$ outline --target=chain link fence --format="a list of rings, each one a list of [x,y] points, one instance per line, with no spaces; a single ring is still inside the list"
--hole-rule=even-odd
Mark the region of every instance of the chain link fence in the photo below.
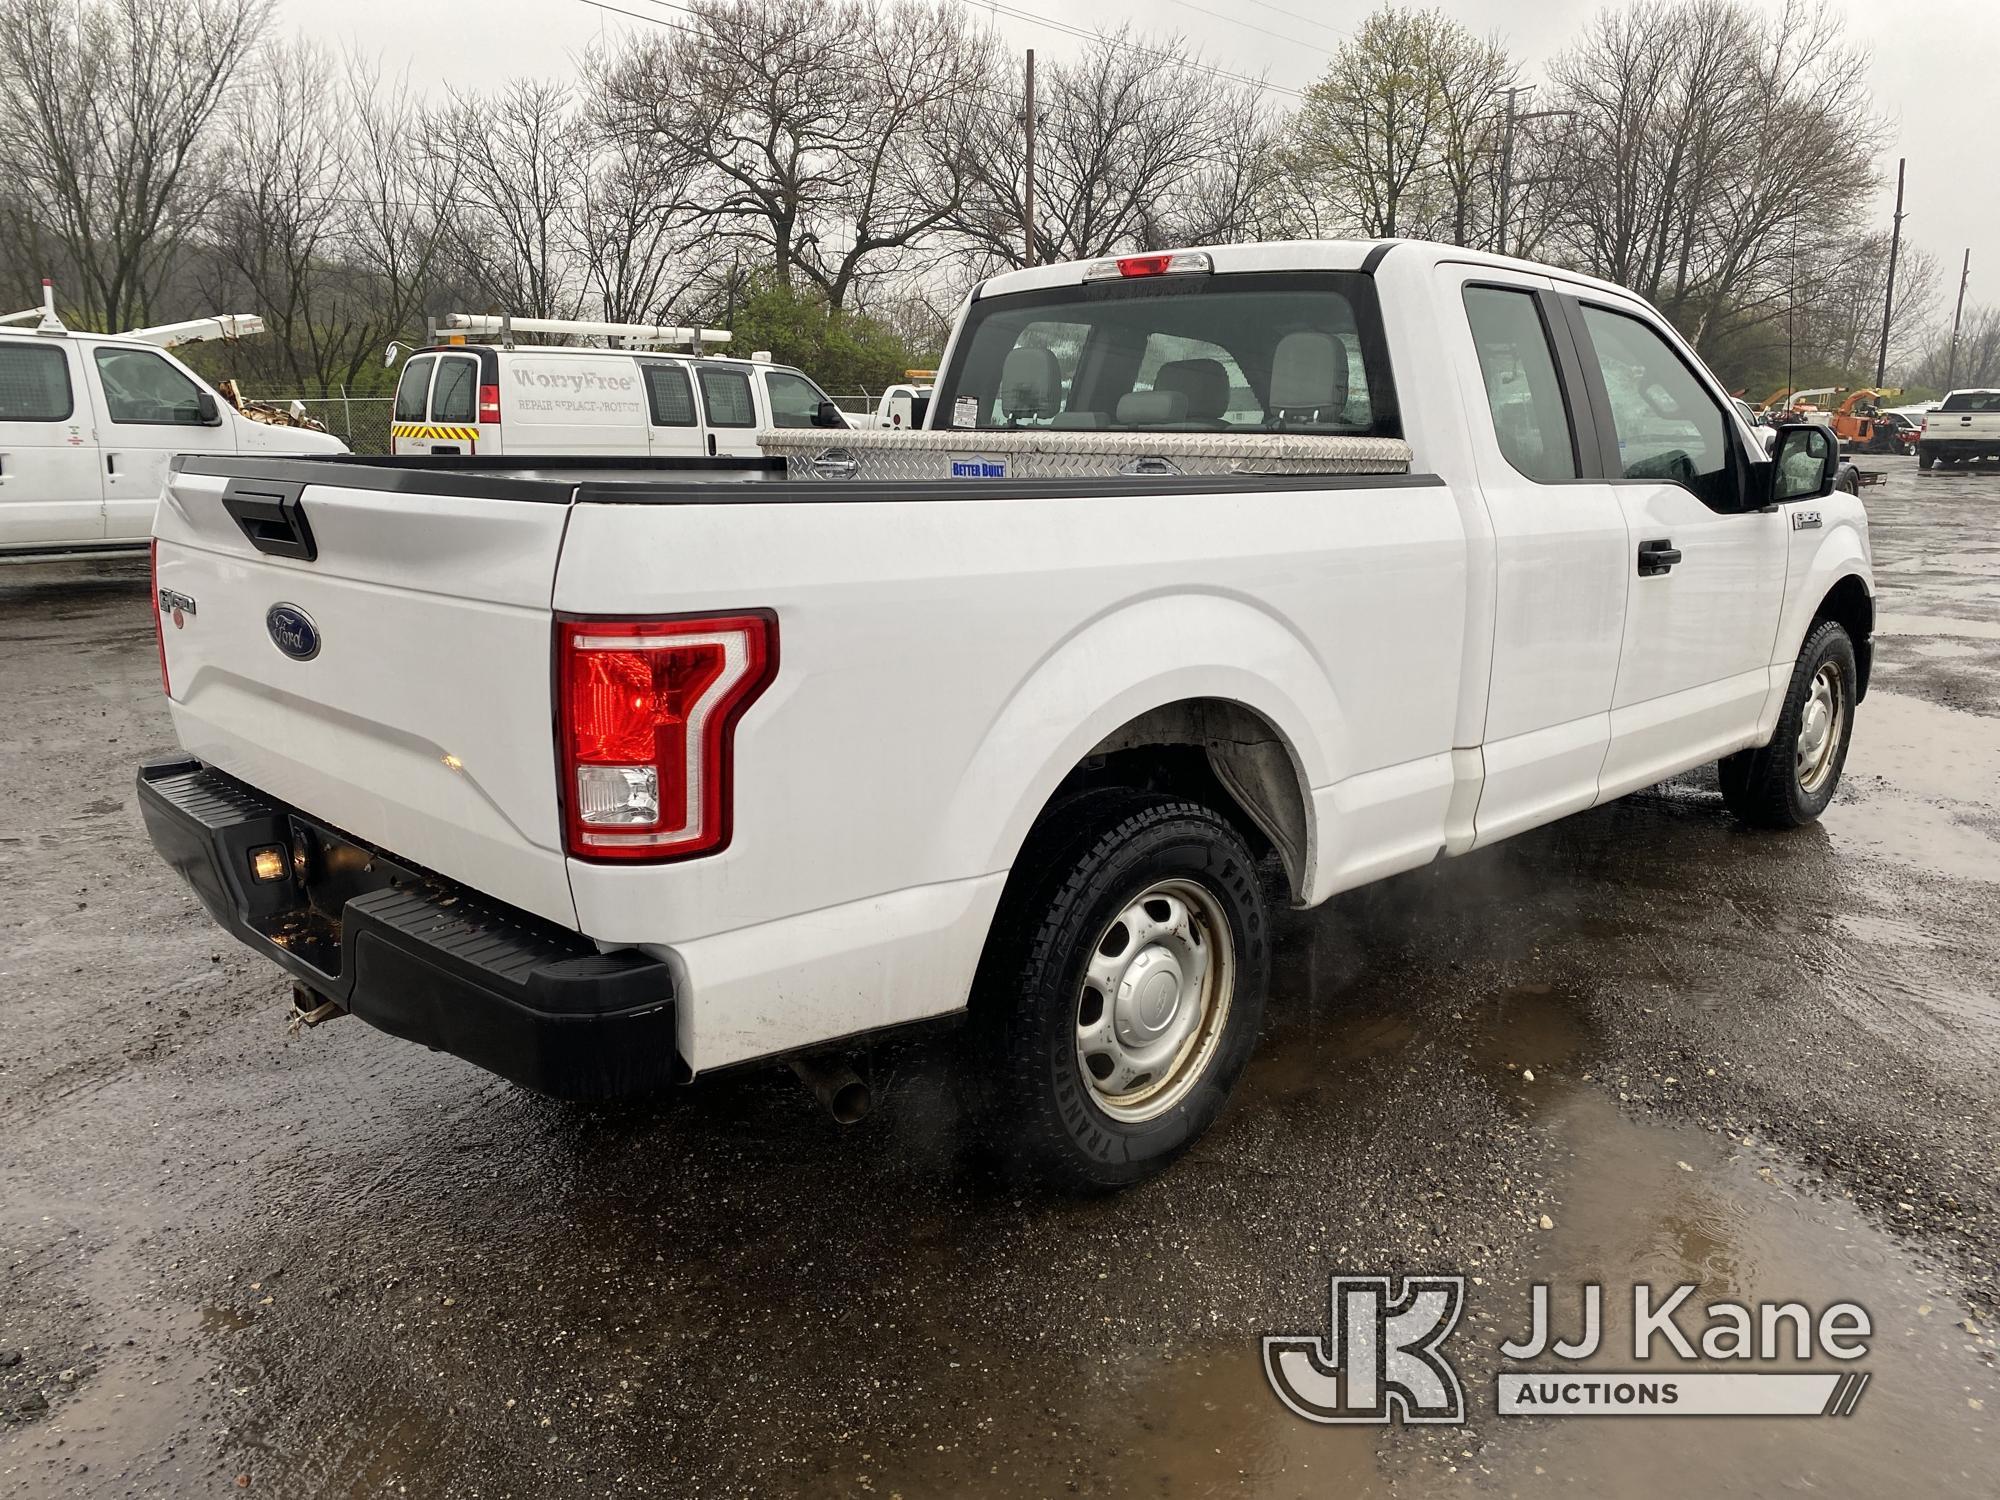
[[[304,407],[307,415],[344,441],[353,454],[368,456],[388,455],[393,397],[316,397],[260,396],[255,398],[288,411],[295,399]],[[873,413],[878,396],[861,391],[827,394],[844,411],[858,416]]]

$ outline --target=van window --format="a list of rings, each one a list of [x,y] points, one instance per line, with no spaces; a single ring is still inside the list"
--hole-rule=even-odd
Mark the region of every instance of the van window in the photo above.
[[[972,304],[934,398],[940,424],[955,428],[1269,432],[1399,436],[1401,431],[1372,278],[1362,272],[1273,272],[1104,281],[978,298]]]
[[[819,406],[826,398],[817,386],[800,374],[774,370],[767,373],[766,379],[771,408],[773,426],[779,428],[809,428],[817,425]]]
[[[1500,451],[1512,468],[1532,480],[1545,483],[1577,478],[1578,469],[1570,420],[1549,337],[1532,292],[1469,284],[1462,294]]]
[[[426,416],[426,401],[432,370],[436,362],[435,356],[420,356],[411,359],[406,365],[398,385],[393,410],[393,420],[422,423]]]
[[[702,394],[707,413],[708,424],[712,427],[754,427],[756,423],[755,410],[748,375],[743,371],[717,367],[703,367],[700,371]]]
[[[74,400],[65,350],[51,346],[5,341],[0,343],[0,422],[57,422],[67,420],[74,411]]]
[[[431,421],[438,423],[473,423],[476,417],[477,360],[460,357],[440,358],[431,397]]]
[[[204,425],[199,399],[200,389],[195,382],[159,355],[146,350],[100,347],[93,353],[110,421],[121,424],[162,425]]]
[[[643,364],[643,371],[652,424],[656,426],[690,427],[698,424],[691,381],[685,367],[677,364]]]

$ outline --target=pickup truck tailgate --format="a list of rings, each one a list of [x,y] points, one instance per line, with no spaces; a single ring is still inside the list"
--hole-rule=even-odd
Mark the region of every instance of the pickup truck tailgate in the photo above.
[[[234,477],[184,470],[174,473],[156,519],[158,587],[172,710],[183,746],[201,760],[351,836],[567,927],[577,924],[563,852],[552,724],[551,592],[569,510],[562,488],[464,484],[426,474],[421,485],[373,487],[368,475],[275,479],[237,460]]]

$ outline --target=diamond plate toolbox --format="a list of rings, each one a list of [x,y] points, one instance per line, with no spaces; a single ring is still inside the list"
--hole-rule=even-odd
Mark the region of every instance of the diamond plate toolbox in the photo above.
[[[785,459],[790,479],[939,482],[1008,479],[1060,479],[1189,475],[1401,474],[1409,472],[1412,454],[1406,442],[1395,438],[1276,433],[1232,434],[1022,430],[856,430],[785,429],[760,431],[758,441],[767,455]]]

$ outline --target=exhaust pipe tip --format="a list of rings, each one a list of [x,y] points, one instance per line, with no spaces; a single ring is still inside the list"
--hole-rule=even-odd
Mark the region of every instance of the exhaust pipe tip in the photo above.
[[[830,1057],[799,1057],[791,1060],[791,1067],[798,1078],[814,1095],[833,1120],[842,1127],[860,1123],[872,1110],[872,1097],[868,1087],[845,1061]]]

